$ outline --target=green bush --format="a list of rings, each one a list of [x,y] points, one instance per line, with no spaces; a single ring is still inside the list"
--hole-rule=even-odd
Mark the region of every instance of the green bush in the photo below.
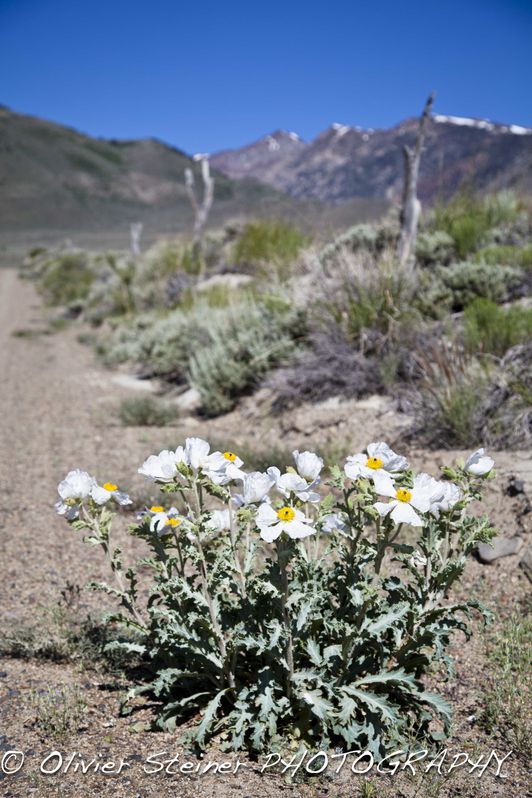
[[[45,263],[42,276],[38,284],[38,288],[47,304],[53,306],[67,306],[72,303],[85,300],[88,295],[94,279],[94,272],[90,264],[88,255],[82,251],[71,251],[52,255]]]
[[[517,266],[527,269],[532,269],[532,244],[524,247],[512,246],[497,246],[487,247],[480,250],[475,254],[474,260],[478,262],[482,262],[494,265],[500,264],[504,265]]]
[[[160,427],[168,425],[175,421],[178,415],[177,408],[171,404],[163,402],[155,397],[148,396],[146,397],[135,397],[123,400],[120,404],[118,411],[119,418],[124,426],[151,426]]]
[[[379,256],[385,250],[393,246],[397,236],[397,230],[389,226],[364,223],[350,228],[324,247],[319,254],[319,259],[322,265],[333,268],[336,261],[347,255],[359,252],[365,252],[370,253],[374,256]]]
[[[488,299],[479,298],[466,308],[464,315],[464,334],[466,346],[470,352],[478,352],[489,353],[502,357],[512,346],[532,340],[532,309],[517,306],[506,309],[501,308]]]
[[[218,316],[216,322],[210,324],[207,343],[195,349],[189,361],[190,381],[200,391],[203,411],[211,417],[231,410],[239,397],[258,384],[268,371],[291,355],[295,349],[295,340],[303,331],[301,319],[286,307],[282,312],[269,310],[265,307],[250,303],[233,308]]]
[[[422,266],[426,266],[436,264],[449,264],[455,255],[455,244],[453,238],[447,233],[441,230],[437,230],[433,232],[420,232],[417,238],[416,245],[416,259]]]
[[[419,274],[415,304],[424,315],[440,318],[451,311],[461,311],[477,297],[489,299],[499,304],[510,299],[517,294],[523,283],[523,273],[517,267],[493,265],[483,262],[465,261],[446,267],[441,266],[429,271],[424,271]]]
[[[306,237],[296,228],[282,221],[270,220],[259,220],[246,225],[241,235],[235,243],[233,249],[233,260],[238,265],[259,265],[272,264],[276,266],[285,266],[296,259],[300,251],[307,242]]]
[[[516,220],[522,212],[522,205],[512,192],[500,192],[499,194],[482,199],[469,194],[463,194],[456,197],[447,206],[440,205],[435,209],[433,224],[434,229],[446,232],[454,241],[457,256],[462,260],[480,247],[484,237],[489,230],[504,224],[508,224]]]

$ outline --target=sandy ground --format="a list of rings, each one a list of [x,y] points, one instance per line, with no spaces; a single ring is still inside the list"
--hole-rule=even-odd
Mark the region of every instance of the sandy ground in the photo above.
[[[115,419],[116,402],[131,392],[95,362],[92,351],[78,342],[76,327],[51,335],[17,336],[17,330],[43,330],[47,319],[31,284],[19,280],[13,269],[0,270],[0,514],[1,554],[0,569],[0,609],[3,628],[38,617],[45,608],[56,605],[67,583],[78,585],[107,576],[98,552],[89,549],[54,513],[55,486],[68,470],[79,466],[97,475],[100,482],[111,480],[126,489],[146,491],[146,485],[134,473],[146,455],[182,441],[188,433],[238,441],[278,441],[301,448],[317,440],[350,442],[356,452],[377,434],[392,440],[401,423],[389,403],[375,398],[364,403],[330,402],[311,410],[305,407],[279,419],[269,417],[267,403],[248,398],[236,412],[208,424],[189,417],[170,429],[122,428]],[[452,796],[525,796],[527,776],[523,764],[511,756],[503,768],[509,778],[495,778],[491,767],[481,779],[461,773],[453,779],[394,778],[370,774],[366,777],[343,773],[319,779],[295,777],[292,782],[277,769],[260,774],[261,764],[214,750],[207,753],[206,760],[242,762],[239,772],[201,775],[144,774],[145,756],[158,751],[182,753],[177,736],[141,731],[139,722],[149,722],[149,709],[128,718],[118,718],[116,685],[100,672],[72,665],[4,658],[0,663],[0,753],[16,749],[26,753],[25,766],[15,775],[0,774],[0,796],[30,796],[141,798],[173,796],[312,796]],[[86,759],[123,757],[131,764],[118,774],[66,772],[48,776],[39,772],[39,762],[56,746],[36,726],[26,698],[33,691],[61,685],[78,685],[89,710],[77,734],[59,747],[67,755],[77,752]],[[448,747],[453,751],[507,752],[503,742],[488,738],[472,719],[485,678],[486,661],[483,641],[479,636],[469,644],[457,646],[457,681],[440,688],[455,707],[456,729]],[[479,594],[503,617],[521,602],[529,585],[513,556],[486,567],[471,559],[463,592]],[[488,500],[489,509],[506,536],[519,529],[518,504],[503,493],[510,474],[524,477],[532,496],[532,468],[530,453],[500,453],[496,458],[500,477]],[[455,453],[439,452],[428,455],[410,451],[414,463],[425,468],[452,461]],[[80,611],[100,614],[106,603],[100,594],[82,593]],[[138,545],[122,532],[120,538],[126,560],[139,552]],[[361,793],[368,778],[376,791]]]

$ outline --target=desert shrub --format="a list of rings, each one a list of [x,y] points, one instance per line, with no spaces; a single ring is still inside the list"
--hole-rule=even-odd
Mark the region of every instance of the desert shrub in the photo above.
[[[306,237],[296,228],[284,222],[275,220],[257,220],[246,225],[242,233],[233,246],[233,261],[239,265],[257,265],[272,264],[278,266],[284,266],[296,259],[301,249],[307,242]]]
[[[315,305],[313,317],[327,329],[334,323],[343,332],[347,340],[357,341],[362,352],[371,348],[381,335],[389,336],[401,321],[411,314],[412,282],[399,268],[392,252],[387,250],[377,257],[362,251],[350,254],[346,251],[336,258],[334,270],[324,269],[315,275]]]
[[[454,240],[449,234],[442,230],[437,230],[432,232],[426,231],[420,232],[417,238],[416,245],[416,259],[422,266],[426,266],[436,264],[442,264],[447,265],[452,261],[455,255],[455,244]]]
[[[489,230],[516,220],[522,211],[522,205],[512,192],[500,192],[499,194],[481,199],[471,194],[463,194],[456,197],[448,204],[444,206],[440,205],[435,209],[433,224],[434,229],[444,231],[453,239],[457,256],[461,259],[466,259],[468,255],[480,247],[484,238]]]
[[[487,263],[466,261],[436,268],[430,272],[424,271],[419,275],[415,304],[422,314],[439,318],[450,312],[461,311],[479,296],[497,303],[502,303],[518,296],[523,286],[523,276],[521,271],[515,267],[486,264]]]
[[[268,380],[266,384],[272,391],[275,397],[271,407],[274,412],[279,412],[306,402],[320,402],[332,396],[342,396],[348,398],[356,398],[380,391],[383,387],[383,380],[376,361],[367,357],[350,343],[338,328],[333,327],[326,332],[318,332],[311,335],[308,348],[301,352],[288,367],[276,370]]]
[[[312,452],[294,453],[294,463],[283,474],[272,468],[260,474],[244,472],[237,453],[211,452],[208,442],[193,437],[175,450],[149,456],[139,471],[159,484],[162,493],[160,506],[150,508],[130,531],[150,552],[135,565],[126,566],[114,542],[112,502],[128,503],[128,496],[100,486],[87,472],[71,472],[61,484],[57,510],[107,556],[116,585],[92,584],[117,598],[118,608],[112,619],[138,635],[134,642],[115,646],[145,658],[147,679],[129,692],[129,704],[139,695],[152,697],[157,727],[171,733],[187,721],[187,740],[201,750],[215,736],[225,748],[263,752],[291,743],[315,749],[333,747],[368,750],[377,755],[442,738],[450,730],[451,710],[444,698],[427,690],[423,680],[428,672],[453,675],[448,649],[454,632],[470,633],[468,617],[479,606],[475,599],[454,603],[447,597],[464,569],[469,552],[495,534],[486,518],[469,516],[466,507],[481,496],[483,478],[490,473],[494,461],[477,453],[462,466],[444,470],[444,482],[411,471],[406,460],[381,443],[348,460],[343,470],[333,466],[326,496],[319,486],[323,461]],[[415,527],[408,544],[396,542],[404,522]],[[392,502],[378,501],[379,496],[390,495]]]
[[[532,750],[532,733],[530,723],[530,699],[529,682],[532,665],[532,620],[528,617],[514,616],[505,623],[497,634],[491,636],[488,649],[489,665],[487,669],[488,687],[483,692],[484,711],[482,721],[488,732],[499,734],[518,755],[529,761]]]
[[[491,445],[501,448],[525,449],[532,444],[532,344],[526,343],[511,348],[506,354],[492,376],[481,399],[478,412],[479,424],[479,438]]]
[[[333,268],[337,259],[343,260],[346,256],[362,251],[378,256],[393,245],[397,236],[397,230],[390,226],[367,224],[359,224],[350,228],[324,247],[319,254],[319,260],[323,266]]]
[[[85,300],[89,292],[94,279],[94,272],[91,266],[90,261],[86,253],[82,251],[73,250],[54,254],[46,261],[42,275],[38,283],[38,288],[47,304],[53,306],[67,306],[72,303]]]
[[[199,391],[202,401],[202,409],[206,415],[215,416],[232,409],[239,397],[257,385],[268,372],[294,352],[296,339],[304,332],[302,316],[286,307],[275,311],[251,302],[228,310],[210,319],[207,344],[197,347],[191,354],[189,365],[190,381]]]
[[[417,434],[430,444],[450,448],[458,448],[467,447],[479,440],[479,430],[482,426],[484,419],[479,407],[488,382],[488,374],[486,364],[467,356],[451,345],[446,347],[430,347],[423,352],[418,352],[416,356],[422,375],[415,390],[414,410],[417,417]]]
[[[512,346],[532,340],[532,309],[519,306],[507,308],[501,308],[490,300],[479,298],[469,305],[464,312],[464,337],[466,346],[469,351],[489,353],[502,357]]]
[[[474,260],[478,262],[482,262],[494,265],[502,264],[503,265],[518,266],[528,270],[532,269],[532,245],[522,247],[516,246],[498,246],[486,247],[475,253]]]
[[[118,409],[118,413],[120,420],[124,426],[153,426],[160,427],[168,425],[176,420],[178,413],[176,406],[151,396],[144,397],[134,397],[122,400]]]

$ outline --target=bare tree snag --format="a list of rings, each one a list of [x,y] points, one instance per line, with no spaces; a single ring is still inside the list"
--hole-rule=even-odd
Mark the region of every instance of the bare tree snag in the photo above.
[[[185,169],[185,185],[192,207],[194,215],[193,238],[194,247],[198,247],[201,242],[203,234],[213,202],[214,192],[214,180],[210,173],[210,167],[208,156],[195,156],[195,158],[201,162],[201,173],[204,186],[201,203],[198,199],[196,195],[194,174],[191,168]]]
[[[143,224],[140,222],[135,222],[130,225],[130,246],[131,252],[134,258],[136,258],[141,255],[140,241],[142,233],[143,228]]]
[[[417,185],[421,155],[426,129],[426,125],[435,97],[434,91],[427,99],[420,119],[415,147],[404,146],[403,151],[404,158],[405,174],[400,221],[401,226],[397,252],[400,266],[413,266],[418,224],[421,211],[421,204],[417,196]]]

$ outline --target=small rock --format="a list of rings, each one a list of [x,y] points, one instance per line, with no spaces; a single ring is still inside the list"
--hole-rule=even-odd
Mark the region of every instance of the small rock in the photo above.
[[[502,557],[517,554],[523,543],[522,537],[515,536],[511,538],[495,537],[491,544],[479,543],[477,549],[478,558],[482,563],[489,564]]]
[[[509,478],[508,484],[506,490],[507,495],[512,497],[521,494],[525,493],[525,487],[524,480],[516,478],[514,475]]]
[[[532,581],[532,547],[528,546],[519,564],[524,571],[530,581]]]

